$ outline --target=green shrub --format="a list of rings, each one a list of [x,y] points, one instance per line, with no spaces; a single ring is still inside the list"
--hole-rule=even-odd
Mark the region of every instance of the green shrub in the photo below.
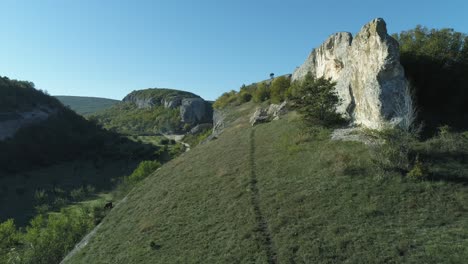
[[[270,87],[271,95],[271,101],[274,103],[279,103],[285,100],[287,91],[289,89],[290,85],[290,81],[287,77],[283,76],[282,76],[275,78],[272,82]]]
[[[270,99],[270,91],[266,84],[262,82],[262,83],[257,84],[257,86],[253,94],[253,101],[257,103],[265,101],[269,99]]]
[[[322,78],[315,79],[309,72],[302,82],[296,83],[294,84],[291,99],[293,107],[300,113],[306,122],[321,125],[330,125],[341,121],[340,115],[336,113],[336,109],[340,102],[341,101],[335,90],[335,83],[328,79]]]
[[[452,132],[449,126],[445,125],[438,128],[438,134],[432,138],[427,141],[426,151],[430,151],[440,153],[444,152],[448,153],[452,153],[456,154],[457,153],[468,152],[468,149],[466,149],[466,144],[462,144],[465,142],[466,143],[468,139],[463,133]]]
[[[46,264],[51,263],[59,263],[62,259],[75,245],[94,225],[89,215],[89,210],[83,207],[77,209],[63,210],[57,214],[50,214],[47,216],[40,215],[31,220],[30,225],[26,228],[26,232],[23,237],[25,246],[23,254],[23,262],[28,263]]]
[[[161,166],[161,164],[157,161],[142,161],[138,166],[128,178],[128,181],[133,184],[138,182],[144,179],[145,178]]]
[[[417,157],[413,166],[410,171],[406,174],[408,178],[416,180],[422,180],[427,178],[428,174],[427,168],[425,166],[419,159],[419,157]]]
[[[234,102],[237,100],[237,92],[233,90],[232,90],[229,92],[223,93],[213,104],[213,108],[217,109],[221,109]]]
[[[34,197],[36,202],[40,204],[48,201],[48,196],[47,192],[43,189],[39,189],[35,191]]]
[[[79,201],[83,200],[86,196],[86,192],[84,188],[82,187],[74,189],[70,192],[70,195],[73,201]]]
[[[417,135],[398,129],[387,129],[379,132],[375,132],[383,142],[373,145],[373,160],[376,165],[383,170],[395,170],[399,172],[409,172],[411,163],[410,155],[413,147],[417,139]]]
[[[16,229],[16,227],[13,219],[8,219],[8,220],[2,223],[0,223],[0,253],[1,251],[7,249],[17,244],[18,244],[20,236]]]

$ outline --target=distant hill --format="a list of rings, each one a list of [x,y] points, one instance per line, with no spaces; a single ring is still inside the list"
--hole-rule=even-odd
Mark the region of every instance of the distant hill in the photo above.
[[[96,112],[110,108],[113,105],[121,101],[118,100],[95,97],[71,96],[53,96],[60,101],[63,105],[68,106],[73,110],[79,114],[83,115],[87,115],[92,114]]]
[[[119,103],[113,105],[109,108],[98,112],[89,117],[95,120],[106,128],[112,130],[122,133],[135,135],[161,133],[174,133],[183,132],[201,123],[212,123],[212,103],[205,101],[199,96],[189,92],[163,88],[150,88],[141,90],[134,91],[129,94]]]
[[[13,172],[18,171],[23,171],[81,158],[91,159],[98,158],[117,158],[128,154],[128,150],[141,151],[141,146],[115,133],[103,129],[95,123],[87,120],[66,107],[56,98],[34,88],[34,84],[30,82],[13,80],[6,77],[0,77],[0,172],[5,171]]]

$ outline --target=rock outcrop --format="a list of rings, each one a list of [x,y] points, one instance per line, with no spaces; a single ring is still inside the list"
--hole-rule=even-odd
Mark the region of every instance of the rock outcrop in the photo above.
[[[180,108],[180,113],[181,121],[184,123],[193,125],[196,124],[212,122],[213,111],[210,103],[207,102],[200,98],[187,98],[182,100]]]
[[[53,114],[57,113],[57,109],[52,109],[45,107],[39,107],[30,111],[20,112],[2,113],[0,116],[0,141],[1,141],[14,136],[14,135],[20,128],[28,126],[39,123],[48,119]]]
[[[262,123],[267,122],[274,120],[278,120],[279,119],[281,115],[283,115],[287,112],[286,109],[287,102],[285,100],[283,103],[279,104],[270,104],[268,108],[266,108],[258,107],[254,113],[250,118],[250,122],[252,126]]]
[[[198,96],[192,93],[177,90],[162,88],[150,88],[148,89],[134,91],[124,97],[123,102],[127,102],[135,104],[137,108],[145,108],[162,107],[170,109],[179,109],[180,113],[180,118],[183,123],[193,126],[198,124],[207,123],[211,123],[212,121],[213,110],[211,104]]]
[[[279,116],[282,115],[286,113],[286,108],[287,102],[285,101],[280,104],[270,104],[270,105],[267,111],[268,117],[269,115],[272,120],[277,120],[281,117]]]
[[[258,107],[260,108],[257,108],[253,115],[250,118],[250,122],[252,126],[269,121],[268,111],[269,110],[264,108]]]
[[[155,97],[143,98],[141,97],[136,94],[129,94],[121,101],[126,102],[131,102],[135,104],[138,108],[150,108],[158,106],[164,106],[165,108],[169,108],[173,109],[178,107],[181,105],[182,97],[178,96],[169,97],[165,98],[153,98]]]
[[[296,69],[292,76],[292,81],[301,81],[309,72],[316,78],[322,77],[329,78],[336,82],[336,90],[342,101],[337,111],[350,119],[355,123],[373,129],[380,129],[389,125],[392,126],[405,124],[412,107],[411,102],[408,98],[408,85],[404,75],[404,71],[399,60],[399,47],[397,41],[388,35],[385,21],[379,17],[366,24],[354,38],[347,32],[342,32],[331,35],[321,46],[313,50],[303,65]]]

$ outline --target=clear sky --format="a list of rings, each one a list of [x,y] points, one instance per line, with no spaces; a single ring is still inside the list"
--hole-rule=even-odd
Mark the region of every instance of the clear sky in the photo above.
[[[250,83],[268,78],[271,71],[277,75],[290,73],[305,60],[312,48],[321,44],[330,34],[340,31],[348,31],[354,34],[366,23],[376,17],[385,18],[390,33],[410,29],[419,24],[435,28],[449,27],[468,34],[468,1],[432,0],[421,1],[399,0],[390,1],[366,0],[328,1],[324,0],[284,1],[271,0],[267,1],[243,0],[218,1],[200,0],[186,1],[178,0],[154,1],[132,0],[125,1],[113,0],[0,0],[0,75],[34,82],[37,88],[44,89],[53,95],[71,95],[94,96],[120,99],[133,90],[154,87],[165,87],[191,91],[207,99],[214,99],[224,92]]]

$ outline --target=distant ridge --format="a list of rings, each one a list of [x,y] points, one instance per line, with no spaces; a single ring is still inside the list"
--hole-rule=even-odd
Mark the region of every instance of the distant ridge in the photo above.
[[[54,97],[56,98],[66,106],[69,106],[73,110],[79,114],[83,115],[87,115],[92,114],[96,112],[110,108],[113,105],[121,101],[118,100],[105,98],[94,97],[78,96],[65,96],[59,95]]]

